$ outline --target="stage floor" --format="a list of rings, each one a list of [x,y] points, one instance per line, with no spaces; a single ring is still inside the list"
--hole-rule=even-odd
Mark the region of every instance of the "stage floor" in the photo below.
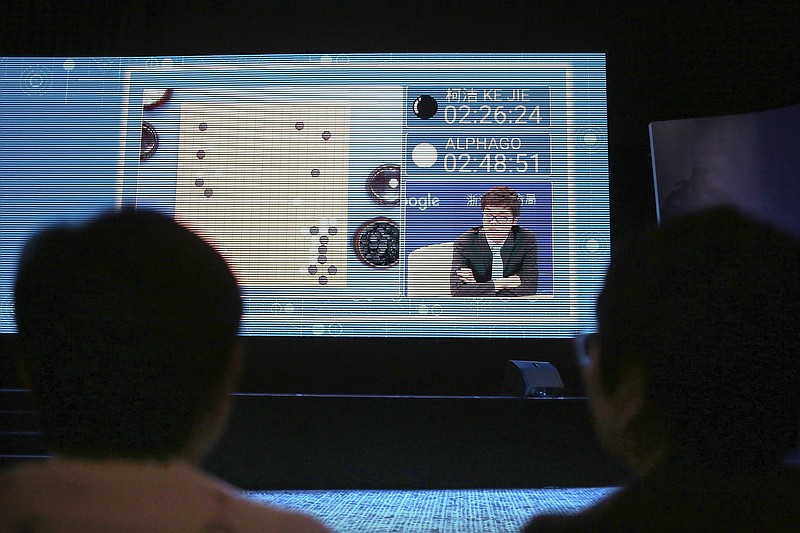
[[[517,532],[533,515],[560,512],[565,513],[578,512],[615,491],[616,487],[576,488],[457,490],[372,490],[250,491],[245,494],[252,499],[286,509],[301,511],[316,517],[333,530],[344,533],[355,532],[387,533],[391,532],[486,533]]]

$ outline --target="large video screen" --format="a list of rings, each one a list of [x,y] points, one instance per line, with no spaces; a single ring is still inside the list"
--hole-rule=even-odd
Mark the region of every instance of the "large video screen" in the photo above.
[[[603,54],[374,54],[47,58],[3,58],[0,67],[0,159],[2,255],[0,266],[0,333],[14,333],[13,284],[18,256],[27,238],[45,226],[82,222],[100,213],[128,206],[163,211],[199,233],[222,252],[239,278],[245,301],[243,335],[437,337],[567,337],[593,324],[592,307],[609,258],[608,158],[605,59]]]

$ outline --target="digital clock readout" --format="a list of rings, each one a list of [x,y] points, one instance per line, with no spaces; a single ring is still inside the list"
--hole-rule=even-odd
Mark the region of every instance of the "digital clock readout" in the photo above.
[[[530,133],[520,136],[509,135],[509,131],[492,130],[489,135],[460,135],[446,136],[414,132],[409,135],[407,140],[411,159],[406,166],[406,171],[410,176],[434,173],[469,175],[504,174],[548,176],[551,172],[551,135],[547,132]]]
[[[473,174],[477,179],[486,175],[526,175],[549,176],[551,172],[551,112],[550,87],[545,85],[478,87],[460,84],[444,87],[409,87],[407,152],[410,157],[405,167],[407,176],[456,175],[466,178]]]
[[[501,105],[493,106],[486,104],[477,107],[464,104],[458,106],[452,105],[444,106],[443,118],[445,123],[451,125],[526,125],[541,126],[543,121],[543,113],[541,107],[537,105],[531,107],[520,104],[512,107]]]
[[[446,153],[443,158],[443,165],[446,173],[470,173],[474,172],[493,173],[504,173],[508,172],[525,173],[540,173],[540,155],[524,153],[507,154],[501,153],[486,153],[482,157],[473,155],[469,153]]]
[[[461,128],[509,127],[518,128],[551,128],[551,102],[550,87],[542,85],[519,87],[504,86],[491,88],[481,87],[464,87],[457,84],[445,87],[411,86],[408,90],[409,98],[407,112],[409,129],[430,127]]]

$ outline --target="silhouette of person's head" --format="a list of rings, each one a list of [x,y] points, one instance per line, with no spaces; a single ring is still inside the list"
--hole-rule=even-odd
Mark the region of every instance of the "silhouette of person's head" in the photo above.
[[[166,216],[146,211],[125,210],[100,217],[84,226],[51,228],[30,240],[22,255],[15,285],[15,313],[21,348],[21,363],[37,402],[45,436],[52,451],[60,455],[93,458],[165,459],[178,456],[197,459],[224,421],[228,402],[226,398],[235,380],[238,362],[237,335],[243,306],[237,282],[223,258],[199,237]]]
[[[759,468],[777,464],[796,445],[800,423],[800,327],[800,243],[793,237],[730,208],[717,208],[674,219],[620,250],[613,256],[597,306],[598,331],[592,360],[584,370],[596,422],[602,439],[641,471],[646,471],[662,460],[677,458],[698,465]]]

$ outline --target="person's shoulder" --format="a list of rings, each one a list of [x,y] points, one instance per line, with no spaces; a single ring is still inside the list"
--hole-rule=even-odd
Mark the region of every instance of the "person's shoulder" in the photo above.
[[[0,473],[0,531],[18,531],[27,530],[19,524],[25,524],[30,520],[37,519],[39,510],[53,505],[54,501],[52,493],[58,491],[58,487],[65,484],[59,480],[53,480],[48,474],[48,462],[23,462],[14,465]],[[74,491],[74,485],[70,485],[70,490]]]
[[[620,497],[624,498],[625,488],[608,496],[580,512],[572,514],[557,513],[536,515],[523,528],[523,533],[581,533],[603,531],[617,531],[611,525],[616,523],[615,515],[618,511]]]
[[[24,462],[10,467],[0,473],[0,502],[5,502],[12,498],[19,498],[30,488],[31,481],[35,482],[44,477],[48,466],[46,462]],[[0,509],[5,507],[1,504]]]
[[[515,225],[512,229],[513,232],[518,239],[533,240],[535,241],[536,237],[535,238],[535,233],[531,230],[519,225]]]
[[[456,243],[466,243],[473,242],[476,238],[480,236],[482,226],[476,226],[464,232],[456,238]]]
[[[582,521],[576,518],[577,515],[556,514],[546,514],[534,517],[522,530],[523,533],[564,533],[579,532],[583,533],[585,525]]]
[[[15,500],[15,496],[18,496],[18,491],[13,490],[16,479],[18,467],[14,467],[0,473],[0,531],[10,530],[11,511],[19,506]]]
[[[681,475],[665,472],[635,481],[579,513],[570,515],[558,514],[534,516],[523,531],[527,533],[558,533],[614,531],[638,531],[661,532],[681,531],[730,532],[747,531],[791,532],[800,531],[800,506],[796,505],[800,497],[799,472],[784,472],[728,477],[711,476],[686,473]]]
[[[237,525],[236,531],[259,533],[264,532],[279,532],[290,531],[300,533],[329,533],[330,531],[324,524],[312,516],[298,512],[281,509],[239,497],[238,501],[236,517],[232,517],[232,522]]]
[[[233,530],[251,533],[260,533],[289,531],[301,533],[326,533],[331,532],[320,521],[309,515],[296,511],[282,509],[244,496],[239,489],[221,480],[208,476],[207,480],[212,482],[216,491],[226,503],[228,520]]]

